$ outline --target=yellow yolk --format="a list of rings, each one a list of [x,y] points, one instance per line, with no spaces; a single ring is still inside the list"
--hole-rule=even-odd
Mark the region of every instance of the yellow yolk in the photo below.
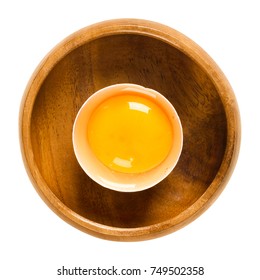
[[[173,137],[173,132],[170,120],[162,109],[152,98],[144,97],[134,93],[121,93],[111,97],[102,102],[93,112],[90,118],[87,129],[87,135],[90,146],[93,152],[100,161],[106,166],[115,171],[126,173],[141,173],[150,170],[160,164],[167,156],[171,148]]]

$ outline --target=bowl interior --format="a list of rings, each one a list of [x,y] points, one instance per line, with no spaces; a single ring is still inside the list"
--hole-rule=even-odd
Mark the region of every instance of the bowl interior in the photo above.
[[[103,225],[121,228],[135,228],[153,225],[164,222],[177,216],[189,207],[201,197],[214,179],[222,162],[226,146],[227,136],[227,121],[223,105],[216,88],[207,74],[189,57],[172,46],[156,38],[140,34],[126,34],[108,35],[88,42],[70,52],[55,65],[42,84],[35,100],[31,119],[30,130],[34,159],[43,179],[54,194],[60,201],[77,214],[89,220]],[[73,152],[72,139],[72,129],[77,112],[88,97],[101,88],[118,83],[133,83],[156,90],[165,96],[174,106],[182,122],[184,139],[182,153],[177,165],[168,177],[154,187],[137,193],[122,193],[101,187],[88,177],[80,167]]]

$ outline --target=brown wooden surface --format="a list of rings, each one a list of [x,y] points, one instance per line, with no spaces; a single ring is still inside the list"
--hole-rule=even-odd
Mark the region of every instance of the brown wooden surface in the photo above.
[[[240,138],[240,124],[237,104],[230,85],[220,70],[207,54],[193,42],[173,29],[149,21],[124,19],[100,23],[83,29],[67,38],[51,51],[41,63],[33,75],[25,92],[20,111],[20,141],[25,165],[28,173],[36,189],[44,200],[60,217],[83,231],[105,239],[120,240],[142,240],[156,237],[172,232],[189,223],[210,206],[224,188],[234,168],[238,154]],[[153,188],[138,193],[122,193],[106,189],[96,184],[82,171],[73,153],[72,140],[72,127],[76,114],[85,100],[98,89],[116,83],[134,83],[157,90],[168,98],[176,109],[182,122],[184,133],[184,143],[182,155],[174,171],[164,180]]]

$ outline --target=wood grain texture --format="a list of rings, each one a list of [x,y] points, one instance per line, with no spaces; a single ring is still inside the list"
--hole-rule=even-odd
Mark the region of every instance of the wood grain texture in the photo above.
[[[27,86],[21,106],[20,115],[20,138],[22,154],[27,171],[36,189],[47,204],[61,217],[74,226],[88,233],[105,239],[129,241],[154,238],[174,231],[189,223],[206,210],[222,191],[234,168],[238,154],[240,142],[240,122],[238,108],[233,92],[226,78],[216,64],[202,49],[189,39],[175,30],[157,23],[141,20],[124,19],[103,22],[85,28],[68,37],[48,54],[36,70]],[[169,99],[178,112],[183,126],[184,138],[183,152],[176,167],[168,177],[153,188],[138,193],[122,193],[106,189],[96,184],[82,171],[73,153],[72,140],[72,128],[75,117],[80,107],[89,96],[99,89],[117,83],[134,83],[157,90]]]

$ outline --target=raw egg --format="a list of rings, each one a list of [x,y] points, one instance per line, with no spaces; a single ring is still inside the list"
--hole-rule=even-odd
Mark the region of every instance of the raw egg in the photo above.
[[[102,88],[90,95],[81,107],[77,114],[73,125],[72,136],[73,147],[77,161],[84,171],[93,181],[102,186],[111,190],[123,192],[135,192],[144,190],[152,187],[156,185],[169,175],[178,162],[182,150],[183,138],[183,133],[180,119],[172,104],[161,94],[155,90],[134,84],[126,83],[121,83]]]
[[[110,97],[103,101],[95,108],[90,117],[88,122],[86,136],[92,151],[99,161],[107,167],[114,171],[125,173],[142,173],[150,170],[162,163],[169,153],[171,149],[173,141],[173,132],[172,123],[168,116],[154,98],[129,91],[126,91]]]

